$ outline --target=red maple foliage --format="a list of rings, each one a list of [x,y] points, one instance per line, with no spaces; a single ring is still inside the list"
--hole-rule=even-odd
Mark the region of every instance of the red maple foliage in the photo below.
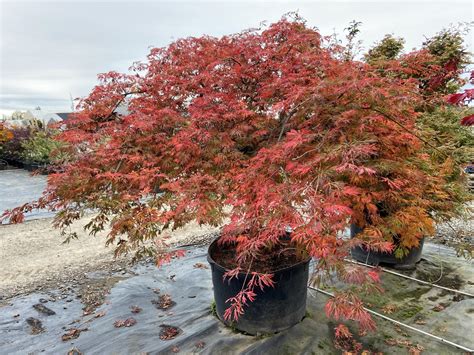
[[[454,105],[467,105],[471,103],[474,99],[474,89],[470,88],[471,89],[466,89],[462,92],[453,94],[447,96],[447,102]],[[461,119],[461,124],[465,126],[474,126],[474,115],[470,115],[465,117]],[[470,84],[474,86],[474,69],[470,74]]]
[[[224,320],[237,320],[244,312],[244,307],[248,305],[250,302],[254,301],[257,295],[254,291],[258,288],[263,291],[265,287],[274,287],[274,282],[271,275],[254,272],[245,274],[250,279],[244,281],[245,287],[235,296],[225,301],[230,304],[224,313]],[[224,281],[228,278],[230,279],[236,276],[240,269],[240,268],[227,272],[224,276]]]
[[[432,68],[426,64],[427,53],[414,53],[393,64],[395,70],[411,72],[407,75],[382,75],[380,69],[365,63],[341,58],[344,48],[329,45],[317,31],[307,27],[302,20],[285,18],[263,30],[252,30],[220,38],[208,37],[181,39],[164,48],[151,49],[147,62],[135,64],[129,74],[110,72],[99,76],[100,82],[80,104],[80,109],[58,138],[68,145],[62,149],[69,155],[59,170],[48,177],[48,188],[40,200],[8,212],[3,216],[15,223],[22,221],[23,213],[35,208],[49,208],[58,211],[54,224],[63,229],[89,211],[97,211],[86,228],[93,234],[111,225],[106,244],[115,244],[117,254],[136,250],[143,255],[149,253],[145,242],[155,240],[158,248],[166,248],[166,242],[159,232],[168,227],[178,228],[193,220],[219,226],[227,217],[230,222],[223,228],[222,243],[238,243],[236,259],[239,264],[265,257],[265,250],[271,245],[277,245],[285,228],[292,227],[292,241],[318,261],[318,269],[342,271],[343,259],[356,241],[343,240],[340,233],[351,222],[365,228],[359,239],[372,249],[386,251],[393,249],[393,235],[401,236],[400,245],[405,248],[416,246],[421,238],[432,231],[431,207],[447,196],[440,189],[444,175],[428,173],[429,157],[420,150],[424,143],[416,133],[417,108],[426,102],[426,91],[417,78],[429,78]],[[357,320],[366,328],[373,329],[373,323],[354,292],[331,300],[326,309],[329,316]],[[245,304],[254,297],[253,288],[272,285],[271,275],[252,273],[250,286],[232,300],[227,316],[239,317]],[[358,282],[376,283],[378,276],[373,272]],[[118,114],[120,105],[126,105],[126,113]],[[356,279],[347,271],[347,281]],[[381,208],[390,214],[381,216]],[[449,210],[449,200],[442,207]]]

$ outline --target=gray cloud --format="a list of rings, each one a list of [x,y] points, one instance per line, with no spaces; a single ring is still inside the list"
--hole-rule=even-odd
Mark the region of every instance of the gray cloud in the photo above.
[[[41,106],[45,109],[66,110],[70,107],[69,93],[75,97],[86,95],[96,83],[96,74],[112,70],[125,71],[135,60],[144,60],[150,46],[163,46],[178,38],[207,34],[215,36],[237,32],[243,29],[258,26],[261,21],[273,22],[279,19],[284,13],[297,10],[308,21],[309,25],[318,27],[323,34],[340,33],[352,19],[363,22],[361,37],[366,48],[387,33],[392,33],[405,38],[407,49],[419,46],[424,39],[424,35],[430,36],[449,24],[464,21],[472,21],[472,5],[471,1],[417,2],[355,2],[247,2],[214,2],[196,1],[192,2],[80,1],[7,1],[0,2],[0,52],[0,110],[25,109]]]

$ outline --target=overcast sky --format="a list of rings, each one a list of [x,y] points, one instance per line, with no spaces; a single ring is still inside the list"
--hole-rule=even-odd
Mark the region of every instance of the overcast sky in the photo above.
[[[380,40],[387,32],[406,38],[406,48],[419,47],[425,36],[430,36],[453,23],[473,21],[473,5],[471,1],[420,1],[416,2],[400,1],[315,1],[311,2],[251,1],[97,1],[38,1],[0,0],[0,113],[29,109],[39,106],[44,110],[67,111],[71,109],[70,94],[74,97],[85,96],[96,83],[96,74],[110,70],[125,71],[134,61],[144,60],[150,46],[164,46],[179,38],[207,34],[215,36],[237,32],[243,29],[258,26],[261,21],[273,22],[289,11],[295,11],[308,20],[308,25],[318,27],[322,34],[341,33],[351,20],[362,21],[360,37],[366,49],[375,41]],[[472,52],[473,42],[471,35],[467,41]]]

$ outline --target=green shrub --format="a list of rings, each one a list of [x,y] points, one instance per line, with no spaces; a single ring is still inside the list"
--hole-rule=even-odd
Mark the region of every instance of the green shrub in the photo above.
[[[21,145],[23,149],[21,156],[26,162],[30,162],[41,163],[47,164],[51,162],[51,153],[55,150],[59,148],[61,144],[54,139],[54,132],[42,131],[35,131],[29,139],[22,142]]]

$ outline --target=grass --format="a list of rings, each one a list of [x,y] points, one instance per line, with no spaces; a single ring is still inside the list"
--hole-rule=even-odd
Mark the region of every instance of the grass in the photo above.
[[[411,318],[416,315],[422,311],[423,311],[423,307],[419,305],[415,304],[405,304],[399,311],[394,313],[393,315],[395,319],[405,320]]]
[[[215,300],[213,300],[210,305],[210,313],[217,318],[218,317],[217,314],[216,304]]]

